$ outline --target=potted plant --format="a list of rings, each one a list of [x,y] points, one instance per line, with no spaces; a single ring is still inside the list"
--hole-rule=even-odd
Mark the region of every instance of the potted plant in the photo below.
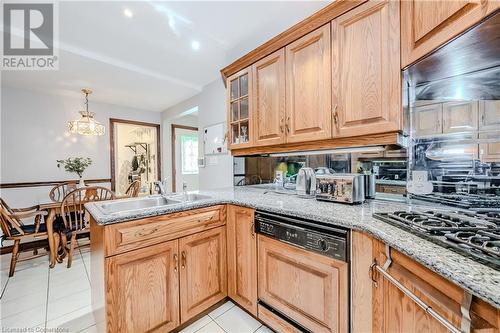
[[[92,160],[87,157],[76,157],[74,158],[68,158],[65,160],[57,160],[57,167],[59,168],[63,165],[66,172],[75,173],[79,176],[79,187],[84,187],[85,185],[82,177],[84,170],[92,164]]]

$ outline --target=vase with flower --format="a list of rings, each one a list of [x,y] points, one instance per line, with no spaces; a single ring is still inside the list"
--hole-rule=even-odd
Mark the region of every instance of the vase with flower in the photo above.
[[[68,158],[65,160],[57,160],[57,168],[61,168],[63,165],[66,172],[74,173],[78,175],[79,179],[78,187],[85,187],[85,184],[82,177],[85,170],[88,167],[92,164],[92,160],[87,157],[77,157],[73,158]]]

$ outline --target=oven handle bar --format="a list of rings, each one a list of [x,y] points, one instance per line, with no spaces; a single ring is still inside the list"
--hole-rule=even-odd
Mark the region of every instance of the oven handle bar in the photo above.
[[[407,296],[411,299],[428,314],[439,322],[444,326],[451,332],[456,333],[470,333],[470,325],[468,330],[463,331],[457,328],[450,322],[442,316],[437,312],[433,310],[431,306],[426,303],[420,298],[402,284],[395,278],[386,271],[392,263],[392,260],[390,252],[390,247],[386,244],[386,254],[387,258],[385,263],[382,268],[376,261],[371,265],[370,269],[371,273],[370,276],[374,283],[376,283],[373,274],[373,269],[375,269],[387,279],[391,283]],[[464,323],[462,323],[463,328],[464,327]]]
[[[416,295],[408,289],[392,276],[381,267],[377,264],[373,267],[379,272],[390,282],[394,285],[407,296],[410,298],[427,313],[442,324],[444,326],[451,332],[456,333],[465,333],[458,329],[451,323],[448,320],[432,309],[432,307],[427,304]]]

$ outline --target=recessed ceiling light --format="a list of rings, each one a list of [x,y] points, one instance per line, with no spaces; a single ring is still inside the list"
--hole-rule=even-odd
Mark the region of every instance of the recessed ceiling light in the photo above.
[[[130,18],[133,17],[133,13],[130,9],[126,8],[127,9],[124,9],[123,13],[125,16]]]
[[[191,46],[193,50],[198,50],[200,47],[200,43],[198,41],[194,40],[191,42]]]

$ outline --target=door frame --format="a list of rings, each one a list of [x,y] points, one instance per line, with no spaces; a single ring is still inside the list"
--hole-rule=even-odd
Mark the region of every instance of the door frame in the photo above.
[[[176,162],[175,155],[176,157],[175,140],[175,130],[178,129],[182,129],[189,130],[198,131],[198,127],[188,126],[187,125],[171,124],[171,146],[172,176],[172,192],[176,192]]]
[[[111,190],[115,192],[115,183],[116,181],[114,172],[115,168],[115,151],[114,147],[115,143],[115,137],[114,124],[127,124],[143,126],[156,128],[157,132],[157,176],[157,180],[161,180],[161,128],[160,124],[129,120],[125,119],[114,118],[110,118],[109,122],[110,142],[110,162],[111,184]]]

